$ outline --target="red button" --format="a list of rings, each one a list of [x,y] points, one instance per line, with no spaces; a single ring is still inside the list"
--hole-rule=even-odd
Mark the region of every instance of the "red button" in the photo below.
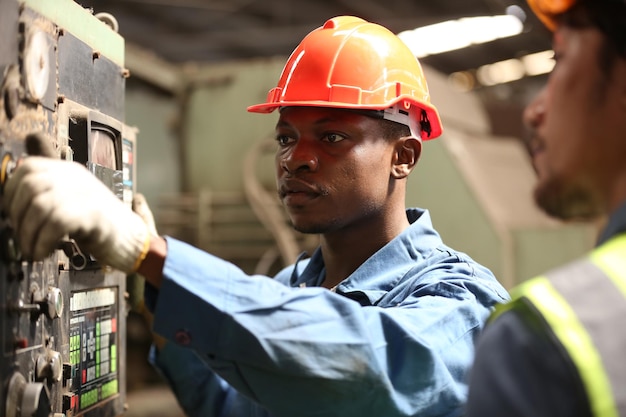
[[[17,338],[14,344],[16,349],[23,349],[27,347],[28,347],[28,340],[25,338]]]

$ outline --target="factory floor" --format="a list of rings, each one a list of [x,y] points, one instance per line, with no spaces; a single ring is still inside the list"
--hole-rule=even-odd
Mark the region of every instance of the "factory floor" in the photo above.
[[[185,415],[177,403],[175,398],[169,388],[164,386],[160,387],[156,386],[127,393],[127,398],[128,410],[125,412],[124,417],[185,417]]]

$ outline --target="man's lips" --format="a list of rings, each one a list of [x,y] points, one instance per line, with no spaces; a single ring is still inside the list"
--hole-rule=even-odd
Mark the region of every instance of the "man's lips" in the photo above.
[[[293,205],[304,203],[318,197],[324,193],[316,186],[300,180],[290,180],[282,181],[279,186],[279,196],[286,204]]]
[[[539,160],[541,156],[545,150],[545,142],[542,137],[535,132],[526,140],[526,144],[530,159],[531,164],[536,174],[539,175],[539,167],[540,163]]]

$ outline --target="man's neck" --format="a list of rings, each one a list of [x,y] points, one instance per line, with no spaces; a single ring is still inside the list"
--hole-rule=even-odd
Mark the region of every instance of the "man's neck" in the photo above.
[[[322,235],[320,242],[326,273],[323,287],[331,289],[350,275],[371,256],[410,226],[404,210],[401,215],[397,215],[391,220],[371,220],[366,227],[354,227],[350,230],[342,230]]]

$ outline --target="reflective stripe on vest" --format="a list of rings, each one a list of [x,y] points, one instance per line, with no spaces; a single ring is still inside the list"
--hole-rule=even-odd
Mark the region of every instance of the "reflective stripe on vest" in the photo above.
[[[623,327],[626,323],[626,233],[609,241],[592,252],[588,258],[575,262],[523,283],[512,291],[513,302],[496,311],[496,316],[507,310],[512,309],[523,299],[529,300],[541,314],[568,353],[578,371],[588,396],[593,416],[598,417],[626,417],[626,332]]]

